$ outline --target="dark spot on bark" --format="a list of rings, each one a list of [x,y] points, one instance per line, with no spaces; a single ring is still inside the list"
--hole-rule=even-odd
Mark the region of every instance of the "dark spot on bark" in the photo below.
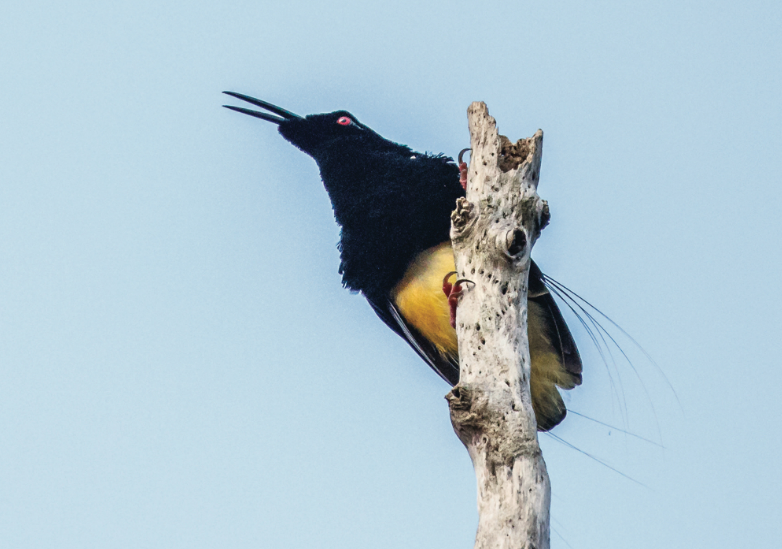
[[[526,235],[523,230],[518,229],[514,229],[511,241],[508,247],[508,253],[512,256],[517,256],[521,254],[524,250],[526,246],[527,242]]]
[[[542,230],[549,224],[551,216],[550,212],[550,208],[547,202],[543,200],[543,205],[541,214],[540,229]]]

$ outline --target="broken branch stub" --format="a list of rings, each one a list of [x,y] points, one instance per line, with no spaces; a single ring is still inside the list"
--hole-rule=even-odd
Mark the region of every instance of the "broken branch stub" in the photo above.
[[[533,547],[543,549],[549,548],[550,483],[538,443],[536,425],[530,394],[530,359],[527,332],[527,286],[531,249],[549,217],[548,205],[537,194],[543,135],[540,130],[531,137],[514,143],[497,132],[496,124],[483,102],[475,102],[467,109],[472,148],[466,197],[459,200],[452,216],[451,235],[458,277],[472,281],[460,298],[456,318],[460,363],[460,381],[447,396],[454,430],[467,448],[474,465],[478,486],[479,523],[475,548],[486,549]]]

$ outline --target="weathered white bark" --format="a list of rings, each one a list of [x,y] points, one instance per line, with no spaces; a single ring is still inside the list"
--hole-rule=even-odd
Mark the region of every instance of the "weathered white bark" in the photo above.
[[[513,143],[498,134],[495,122],[484,103],[476,102],[467,109],[472,148],[466,199],[460,199],[452,216],[451,234],[458,278],[473,281],[463,283],[464,292],[459,300],[456,319],[460,361],[460,381],[447,396],[454,430],[470,452],[477,478],[479,521],[475,549],[547,549],[549,545],[550,482],[537,438],[536,423],[530,396],[530,363],[527,333],[527,286],[531,248],[548,220],[548,205],[537,196],[543,133],[539,130],[533,137]]]

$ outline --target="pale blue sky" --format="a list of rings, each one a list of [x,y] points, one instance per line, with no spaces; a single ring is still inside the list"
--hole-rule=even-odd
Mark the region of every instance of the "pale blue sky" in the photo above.
[[[11,548],[471,548],[476,524],[475,489],[470,459],[449,426],[444,383],[357,298],[339,287],[336,226],[314,162],[284,141],[271,125],[221,109],[224,88],[253,95],[302,114],[347,109],[381,134],[421,150],[454,154],[468,143],[465,109],[473,99],[486,101],[502,132],[514,139],[546,131],[540,194],[551,204],[552,220],[533,253],[544,270],[602,308],[643,344],[667,376],[680,402],[641,352],[631,352],[642,383],[625,363],[604,367],[582,330],[576,329],[586,364],[583,386],[567,395],[572,409],[664,444],[664,449],[572,415],[553,433],[636,480],[631,481],[550,437],[540,437],[553,484],[552,547],[582,549],[613,547],[774,547],[782,540],[779,394],[782,207],[782,4],[774,1],[724,2],[458,2],[43,2],[6,0],[0,19],[0,474],[0,546]]]

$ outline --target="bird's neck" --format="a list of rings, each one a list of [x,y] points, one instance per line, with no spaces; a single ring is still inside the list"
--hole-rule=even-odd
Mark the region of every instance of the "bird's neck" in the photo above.
[[[342,228],[340,242],[342,283],[349,289],[371,295],[387,295],[402,277],[407,268],[419,253],[449,239],[450,217],[457,196],[463,195],[455,166],[422,155],[420,164],[410,164],[410,155],[379,154],[365,155],[358,158],[325,159],[318,162],[324,184],[329,194],[337,221]]]

